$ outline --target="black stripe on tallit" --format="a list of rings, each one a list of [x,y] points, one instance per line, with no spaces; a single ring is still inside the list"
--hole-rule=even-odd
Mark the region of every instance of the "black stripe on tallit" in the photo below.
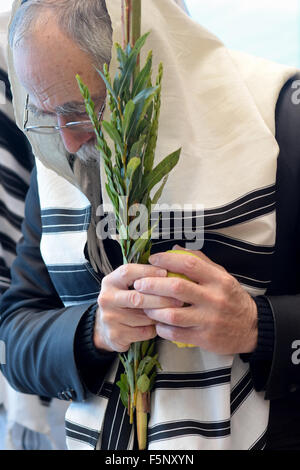
[[[7,235],[2,232],[0,232],[0,244],[5,252],[8,252],[12,254],[16,254],[16,242]],[[20,235],[21,237],[21,234]]]
[[[0,292],[1,294],[5,293],[8,288],[10,287],[11,281],[11,277],[10,268],[6,266],[5,260],[1,257],[0,258]]]
[[[24,200],[26,196],[28,189],[28,184],[14,171],[1,164],[0,161],[0,183],[9,194],[16,198],[20,200]]]
[[[5,83],[5,93],[6,99],[12,102],[12,96],[10,84],[7,73],[2,69],[0,67],[0,81]]]
[[[180,421],[169,422],[151,427],[148,431],[148,442],[150,443],[156,441],[166,440],[178,437],[199,435],[206,438],[221,438],[230,435],[230,422],[229,420],[217,422],[202,422],[194,420],[184,420]]]
[[[202,251],[209,259],[222,266],[242,284],[256,288],[265,289],[269,286],[272,275],[272,256],[274,253],[274,246],[267,247],[263,246],[260,247],[253,246],[246,248],[240,249],[238,241],[222,236],[217,236],[211,233],[205,234],[205,242]]]
[[[233,415],[244,401],[245,401],[248,396],[253,390],[253,383],[250,371],[248,371],[242,378],[238,383],[232,390],[230,399],[231,403],[231,415]]]
[[[177,374],[172,373],[170,374],[158,373],[155,382],[154,389],[185,389],[187,388],[200,389],[229,383],[231,375],[231,368],[223,368],[210,371],[203,372],[199,372],[184,374]]]
[[[236,199],[230,203],[220,206],[216,208],[205,210],[206,217],[212,217],[216,214],[222,214],[226,212],[239,208],[243,207],[242,212],[246,212],[244,207],[253,208],[257,207],[261,207],[266,204],[261,201],[271,201],[275,199],[275,185],[271,185],[257,190],[252,191]],[[253,202],[258,201],[260,202]]]
[[[271,284],[271,280],[262,280],[250,278],[246,276],[239,275],[230,272],[230,274],[236,278],[239,282],[241,284],[256,288],[265,289]]]
[[[267,431],[264,431],[264,432],[257,440],[249,449],[250,450],[262,450],[265,448],[267,441]]]
[[[4,203],[4,202],[0,200],[0,216],[4,217],[9,223],[21,232],[21,228],[22,222],[23,222],[23,218],[10,211]],[[21,235],[21,233],[20,232],[20,237]]]
[[[34,159],[31,151],[30,146],[28,141],[24,135],[12,120],[1,111],[0,112],[0,126],[1,130],[0,139],[0,147],[5,149],[14,156],[15,160],[27,171],[31,172],[34,163]]]
[[[96,441],[83,434],[77,433],[72,431],[66,430],[66,437],[72,439],[90,446],[94,450],[95,450],[97,443]]]
[[[224,249],[228,249],[232,248],[234,250],[238,250],[239,255],[243,256],[243,252],[250,252],[251,256],[256,255],[270,255],[274,254],[274,246],[266,245],[259,245],[248,242],[231,237],[217,232],[205,231],[205,244],[211,243],[218,244]]]
[[[276,203],[274,200],[273,202],[269,204],[262,207],[259,207],[253,210],[246,212],[241,213],[238,208],[233,216],[233,214],[222,215],[222,217],[216,216],[211,220],[205,219],[205,228],[209,228],[209,230],[217,230],[248,222],[269,214],[275,211]]]
[[[105,415],[102,435],[101,444],[101,450],[127,450],[129,445],[130,438],[132,430],[132,426],[129,422],[129,417],[126,409],[122,403],[120,397],[120,389],[116,384],[120,379],[120,375],[125,372],[123,366],[120,362],[112,389],[111,395],[107,407]]]
[[[70,421],[66,420],[65,422],[67,430],[79,433],[79,434],[83,434],[91,438],[91,440],[96,441],[98,441],[100,434],[100,432],[93,429],[86,427],[88,426],[84,426],[77,424],[73,423]]]
[[[246,222],[270,213],[275,210],[275,186],[254,191],[234,201],[223,206],[212,209],[204,208],[204,211],[190,211],[186,212],[182,210],[168,211],[165,210],[161,212],[161,218],[157,227],[154,231],[154,235],[158,238],[158,231],[160,234],[160,239],[166,239],[169,234],[174,238],[182,236],[182,227],[186,226],[187,220],[182,224],[182,220],[189,219],[188,230],[194,232],[200,229],[204,226],[204,230],[215,230],[235,225]],[[159,212],[155,211],[152,215],[153,221],[157,222],[159,219]],[[168,233],[164,237],[166,231]]]

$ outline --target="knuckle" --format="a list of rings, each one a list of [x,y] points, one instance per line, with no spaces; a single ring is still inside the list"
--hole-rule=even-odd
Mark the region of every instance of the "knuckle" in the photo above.
[[[186,260],[185,261],[185,267],[188,269],[193,269],[197,266],[198,262],[198,259],[193,256],[187,256]]]
[[[213,300],[213,304],[214,304],[217,311],[223,311],[226,307],[226,300],[225,296],[221,295],[217,295],[219,296],[214,296]]]
[[[106,288],[108,286],[110,279],[110,275],[108,275],[104,277],[101,282],[101,288],[102,290]]]
[[[169,310],[167,313],[167,322],[172,325],[174,325],[178,324],[179,320],[179,316],[177,312],[174,310]]]
[[[98,304],[100,308],[106,308],[109,304],[110,300],[108,295],[104,293],[101,293],[98,298]]]
[[[110,311],[103,311],[101,317],[101,322],[105,325],[109,325],[113,324],[114,316],[112,312]]]
[[[130,273],[130,269],[131,269],[129,264],[125,264],[119,267],[119,274],[122,279],[126,279],[129,275]]]
[[[139,292],[135,291],[131,291],[130,293],[129,291],[129,303],[136,308],[138,308],[142,307],[143,303],[143,297]]]
[[[175,294],[180,294],[184,290],[184,286],[182,280],[180,279],[174,278],[172,281],[172,292]]]
[[[108,331],[107,335],[109,339],[109,340],[112,344],[116,345],[120,342],[120,338],[117,330],[110,329],[112,330]]]
[[[145,327],[141,327],[140,331],[141,337],[145,340],[152,338],[155,336],[156,336],[156,331],[154,327],[152,326],[143,326]]]
[[[222,276],[222,283],[223,289],[227,292],[228,292],[232,291],[235,287],[235,279],[231,276],[227,274]]]
[[[126,345],[116,344],[115,347],[115,351],[120,353],[124,353],[127,352],[130,346],[131,345]]]

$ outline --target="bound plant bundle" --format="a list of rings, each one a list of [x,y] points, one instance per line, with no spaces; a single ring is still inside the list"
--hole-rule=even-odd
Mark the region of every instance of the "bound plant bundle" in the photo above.
[[[77,75],[77,80],[86,105],[87,112],[93,124],[97,139],[97,147],[103,160],[107,179],[106,190],[114,208],[118,238],[122,251],[124,263],[147,263],[151,250],[151,236],[153,229],[150,216],[147,217],[145,233],[137,239],[132,234],[130,228],[133,217],[128,214],[137,204],[145,206],[147,214],[151,215],[151,207],[157,203],[161,196],[169,174],[179,161],[181,149],[177,150],[155,166],[155,154],[158,135],[163,71],[163,64],[159,65],[158,74],[154,84],[152,78],[152,52],[149,52],[146,62],[140,67],[140,54],[150,32],[140,37],[141,23],[141,0],[125,0],[122,5],[122,14],[124,34],[123,48],[120,44],[115,44],[119,68],[116,77],[112,81],[107,64],[99,73],[106,85],[110,110],[110,121],[100,122],[88,89]],[[133,343],[128,352],[119,356],[124,366],[124,371],[118,384],[122,401],[128,410],[131,424],[136,420],[139,448],[145,450],[147,443],[147,415],[150,411],[150,392],[154,384],[157,368],[161,368],[155,351],[155,340]],[[156,192],[152,193],[157,185]]]

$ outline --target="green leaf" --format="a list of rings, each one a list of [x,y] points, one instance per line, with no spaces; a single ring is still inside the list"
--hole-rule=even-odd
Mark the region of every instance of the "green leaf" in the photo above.
[[[145,373],[145,368],[147,364],[148,364],[152,357],[146,356],[140,362],[137,372],[137,377],[139,377]]]
[[[179,149],[168,156],[159,164],[157,166],[150,174],[146,175],[143,179],[143,187],[145,191],[150,192],[154,186],[160,182],[167,175],[168,175],[177,164],[179,160],[181,149]]]
[[[130,125],[131,119],[135,109],[135,105],[133,101],[131,99],[127,104],[125,108],[123,122],[122,129],[124,137],[125,139]]]
[[[130,153],[130,157],[141,157],[143,149],[147,136],[145,135],[141,135],[138,141],[133,144]]]
[[[131,363],[134,359],[134,350],[133,345],[131,345],[128,351],[127,355],[127,359],[128,363]]]
[[[141,52],[140,51],[144,45],[147,39],[150,34],[150,32],[148,32],[141,36],[136,42],[133,48],[132,49],[131,54],[137,55]]]
[[[139,264],[149,264],[149,258],[151,254],[151,245],[150,243],[150,248],[148,249],[145,248],[146,251],[142,254],[139,260]]]
[[[138,378],[137,384],[138,390],[142,393],[148,392],[150,384],[150,380],[147,376],[146,374],[145,374]]]
[[[122,48],[120,44],[116,43],[115,46],[116,48],[118,61],[120,65],[120,68],[123,69],[125,65],[127,58],[127,57]]]
[[[153,340],[153,342],[149,348],[148,353],[149,356],[153,356],[152,355],[154,351],[155,346],[155,342]]]
[[[104,74],[101,70],[97,69],[98,74],[100,75],[106,86],[106,87],[110,93],[115,102],[115,103],[118,108],[118,100],[116,95],[111,85],[111,84]]]
[[[132,181],[134,174],[141,164],[141,159],[137,157],[134,157],[130,159],[130,160],[127,167],[126,176],[127,194],[129,194],[130,193]]]
[[[149,82],[149,78],[151,78],[152,62],[152,51],[150,51],[147,60],[146,64],[142,70],[141,70],[136,79],[134,83],[132,93],[132,97],[135,97],[142,89],[146,88]]]
[[[155,99],[154,114],[151,129],[149,134],[149,138],[145,154],[144,163],[144,173],[146,174],[151,172],[153,168],[158,135],[159,122],[161,103],[161,86],[163,75],[163,66],[161,63],[159,66],[159,71],[157,79],[156,84],[158,88],[157,94]]]
[[[150,343],[150,340],[146,341],[145,340],[142,344],[141,350],[142,352],[142,357],[145,357],[146,355],[146,353]]]
[[[120,83],[119,90],[119,94],[118,92],[119,97],[122,97],[122,95],[125,89],[129,89],[131,78],[134,72],[137,60],[137,56],[136,54],[132,54],[127,61],[121,74],[120,73],[119,82]]]
[[[161,197],[165,186],[168,180],[168,176],[167,175],[164,179],[162,184],[158,190],[155,194],[152,200],[152,204],[155,206]]]
[[[149,375],[155,365],[159,365],[157,361],[158,355],[157,353],[156,355],[150,358],[151,359],[147,364],[144,370],[144,373],[148,375]]]
[[[139,360],[141,346],[142,342],[138,341],[136,342],[135,342],[133,346],[134,346],[134,349],[135,359]]]
[[[153,97],[157,91],[158,87],[150,87],[143,90],[134,97],[132,101],[133,101],[135,105],[137,105],[141,103],[144,105],[144,103],[149,97]]]
[[[116,128],[112,125],[112,123],[105,121],[103,121],[102,124],[103,129],[104,129],[113,141],[118,148],[119,151],[122,155],[124,148],[123,150],[123,146],[120,135]]]
[[[148,242],[150,237],[148,235],[149,233],[150,232],[145,232],[147,233],[143,234],[149,237],[147,238],[139,238],[134,244],[128,256],[128,263],[134,262],[133,261],[135,257],[136,256],[143,253],[144,249]]]
[[[127,408],[128,408],[129,387],[126,374],[121,374],[120,379],[117,383],[118,388],[119,386],[120,391],[120,395],[122,402],[126,409]]]
[[[123,405],[127,410],[128,408],[128,402],[129,394],[124,391],[125,390],[120,389],[120,397]],[[118,383],[117,384],[118,386]]]

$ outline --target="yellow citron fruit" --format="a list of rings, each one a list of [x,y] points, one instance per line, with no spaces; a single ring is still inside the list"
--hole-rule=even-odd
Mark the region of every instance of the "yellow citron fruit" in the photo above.
[[[166,253],[181,254],[190,255],[196,257],[197,257],[197,255],[193,253],[187,251],[181,250],[170,250]],[[188,277],[183,274],[178,273],[168,272],[168,277],[175,277],[180,278],[193,282]],[[173,343],[177,345],[180,348],[193,348],[197,346],[195,346],[191,344],[176,342],[173,341]]]

